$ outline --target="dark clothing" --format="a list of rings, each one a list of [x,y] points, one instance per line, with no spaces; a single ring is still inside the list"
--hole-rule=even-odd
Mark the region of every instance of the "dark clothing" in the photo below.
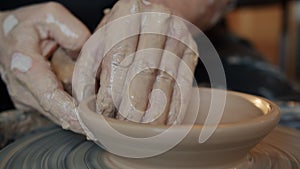
[[[103,10],[107,8],[111,8],[117,1],[118,0],[53,0],[56,2],[60,3],[66,7],[68,9],[89,28],[92,33],[98,24],[103,16]],[[30,5],[45,2],[49,2],[45,0],[1,0],[0,3],[0,11],[15,9],[16,8]]]

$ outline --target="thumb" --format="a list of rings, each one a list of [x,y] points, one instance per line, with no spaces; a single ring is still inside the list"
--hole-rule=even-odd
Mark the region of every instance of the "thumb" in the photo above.
[[[35,25],[41,39],[54,39],[58,44],[71,53],[75,53],[79,52],[85,42],[89,37],[90,33],[87,27],[80,21],[71,14],[66,8],[61,5],[57,3],[48,3],[47,6],[48,6],[47,11],[43,13],[43,16],[37,16]]]
[[[10,70],[16,77],[21,84],[33,95],[35,99],[39,104],[45,112],[50,114],[58,119],[60,124],[63,128],[72,130],[76,132],[82,132],[81,127],[78,121],[76,111],[76,105],[73,98],[67,93],[63,89],[60,83],[55,75],[52,71],[49,63],[42,55],[40,50],[38,50],[39,42],[37,37],[33,29],[27,28],[29,29],[21,29],[24,31],[17,31],[19,36],[15,37],[19,37],[14,50],[11,57]],[[32,38],[19,38],[28,34]]]

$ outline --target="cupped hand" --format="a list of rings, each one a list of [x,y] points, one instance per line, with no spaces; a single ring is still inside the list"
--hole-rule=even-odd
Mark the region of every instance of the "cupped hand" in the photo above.
[[[97,95],[96,106],[96,111],[106,116],[137,122],[157,124],[177,124],[181,123],[188,105],[190,97],[193,78],[193,74],[198,58],[197,47],[184,22],[178,18],[174,17],[171,11],[160,5],[146,1],[138,0],[120,0],[107,14],[100,24],[98,29],[91,37],[84,46],[75,67],[73,78],[73,95],[79,102],[88,97],[95,94]]]
[[[83,132],[77,120],[74,100],[70,95],[65,92],[61,83],[53,72],[50,64],[48,60],[51,55],[57,46],[62,46],[69,54],[79,52],[79,51],[90,34],[87,28],[67,10],[61,5],[57,3],[44,3],[21,8],[10,11],[5,11],[0,13],[0,65],[2,78],[6,82],[9,93],[16,107],[20,109],[34,109],[42,113],[64,128],[72,130],[76,132]]]

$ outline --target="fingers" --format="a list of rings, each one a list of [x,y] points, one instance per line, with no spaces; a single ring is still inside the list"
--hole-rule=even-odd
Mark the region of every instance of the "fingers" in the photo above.
[[[191,49],[191,48],[187,48],[184,53],[182,60],[180,63],[177,74],[176,83],[177,81],[178,86],[174,87],[174,93],[173,91],[170,107],[170,108],[167,125],[177,124],[181,124],[184,118],[190,99],[194,77],[194,71],[197,63],[198,57],[196,51],[192,50]],[[196,48],[195,45],[193,48]]]
[[[90,34],[87,28],[68,11],[62,6],[56,3],[46,3],[17,9],[13,11],[7,12],[4,19],[5,23],[2,23],[5,28],[3,32],[7,44],[1,44],[7,47],[4,51],[1,51],[5,58],[1,61],[5,70],[14,79],[9,86],[19,86],[18,90],[24,89],[25,91],[20,96],[26,98],[23,102],[37,109],[60,124],[65,128],[69,128],[74,131],[78,132],[82,131],[77,119],[76,110],[76,106],[71,96],[64,92],[62,85],[51,70],[49,62],[45,59],[55,49],[57,44],[72,53],[80,50],[82,46]],[[17,102],[22,103],[17,96],[13,99]]]
[[[65,91],[67,91],[70,95],[72,92],[72,86],[71,81],[72,83],[72,78],[75,62],[76,61],[72,60],[62,48],[58,48],[53,55],[51,59],[51,66],[58,79],[59,80],[61,81]]]
[[[55,76],[52,72],[49,65],[44,61],[40,55],[30,54],[23,54],[32,56],[32,67],[26,72],[20,72],[17,70],[14,71],[18,79],[20,80],[39,102],[40,106],[42,107],[44,111],[49,113],[59,119],[60,124],[63,128],[72,130],[77,132],[82,129],[78,123],[75,110],[76,110],[75,102],[73,100],[71,96],[66,93],[60,85]]]
[[[170,104],[172,96],[173,91],[176,84],[174,84],[177,74],[178,68],[186,48],[185,42],[189,40],[185,37],[188,37],[189,33],[184,23],[180,21],[175,17],[171,17],[167,36],[168,36],[160,64],[158,73],[156,79],[154,83],[153,90],[158,90],[163,92],[166,99],[165,104],[166,102],[165,109],[162,111],[157,109],[161,108],[157,105],[164,103],[163,102],[157,103],[156,106],[149,107],[149,105],[144,117],[143,118],[143,122],[151,122],[151,124],[166,124],[167,122]],[[160,101],[162,98],[157,95],[150,95],[151,100],[156,100]],[[147,119],[151,120],[153,121],[147,121]]]
[[[161,111],[157,105],[161,104],[164,102],[157,103],[156,106],[152,106],[152,108],[148,107],[149,108],[146,112],[144,117],[143,118],[143,122],[150,122],[153,124],[166,124],[168,117],[169,109],[172,95],[174,86],[175,79],[177,75],[177,71],[186,46],[181,43],[181,42],[177,40],[172,38],[168,38],[166,42],[166,46],[164,50],[162,58],[160,64],[158,73],[156,79],[154,83],[153,90],[158,90],[162,91],[165,95],[166,101],[165,109]],[[151,99],[149,100],[161,100],[161,97],[154,95],[155,96],[150,95]],[[172,29],[170,31],[172,35]],[[171,24],[170,28],[172,28]]]
[[[185,112],[188,101],[190,90],[192,86],[193,72],[195,65],[197,61],[196,46],[187,29],[183,23],[170,22],[170,12],[160,6],[152,4],[139,4],[140,6],[134,5],[142,1],[130,0],[123,0],[118,3],[126,3],[121,6],[116,5],[111,11],[107,17],[108,24],[100,28],[87,42],[75,67],[75,72],[73,78],[73,86],[75,89],[75,96],[79,101],[95,93],[95,77],[99,77],[100,81],[100,87],[97,95],[96,108],[98,112],[107,116],[113,117],[117,107],[119,111],[116,118],[121,119],[125,119],[137,122],[142,122],[156,124],[176,124],[182,121],[184,113],[180,115],[180,112]],[[136,12],[162,12],[167,13],[166,15],[154,13],[141,13],[141,17],[136,17],[134,21],[129,22],[126,17],[119,18],[125,15],[132,14],[132,11]],[[172,38],[165,37],[171,33]],[[135,33],[140,33],[138,38]],[[100,77],[96,75],[100,72]],[[173,83],[177,80],[177,84]],[[99,63],[101,64],[100,70]]]
[[[110,45],[107,50],[109,50],[105,56],[101,65],[100,86],[99,90],[97,94],[96,109],[97,112],[106,116],[113,117],[116,110],[115,106],[117,107],[120,105],[122,94],[123,85],[127,74],[128,68],[132,63],[134,55],[130,55],[136,51],[138,40],[138,35],[132,36],[134,37],[129,37],[114,45],[112,49],[109,49]],[[111,22],[121,17],[138,12],[140,8],[140,2],[131,0],[128,4],[123,1],[119,1],[114,7],[110,15],[107,19],[107,22]],[[135,24],[134,28],[126,26],[120,30],[117,27],[111,29],[118,29],[117,31],[121,31],[123,36],[125,37],[127,32],[130,32],[130,29],[135,29],[134,32],[139,32],[139,24]],[[112,39],[108,36],[104,38],[108,41],[108,44],[113,44]],[[133,24],[139,22],[139,20],[131,20],[129,24]],[[115,30],[107,29],[108,32],[112,32]],[[132,7],[133,5],[136,8],[133,12]],[[119,37],[120,39],[123,37]]]
[[[45,40],[41,42],[41,46],[42,56],[46,57],[44,58],[49,58],[53,52],[54,52],[57,47],[57,43],[53,40]]]
[[[54,41],[68,51],[73,52],[78,52],[82,47],[85,42],[90,35],[90,33],[86,26],[83,24],[76,18],[64,7],[57,3],[51,2],[49,3],[44,3],[21,8],[5,13],[3,25],[4,30],[3,30],[6,37],[16,33],[15,28],[20,27],[34,27],[37,31],[40,40],[43,41],[52,42]],[[47,56],[55,44],[48,43],[43,45],[43,55]]]
[[[34,30],[29,28],[27,29],[22,29],[24,34],[25,35],[30,35],[30,39],[25,37],[17,40],[15,47],[15,51],[13,52],[10,67],[11,70],[17,78],[20,83],[24,85],[31,93],[39,104],[43,110],[43,112],[46,112],[57,118],[62,127],[66,129],[70,129],[76,132],[82,132],[81,128],[77,120],[76,112],[76,107],[74,102],[71,96],[64,92],[61,85],[52,71],[50,65],[41,54],[41,51],[37,50],[39,44],[38,37],[34,36]],[[24,45],[25,43],[30,45],[26,46]]]
[[[170,14],[162,7],[157,5],[148,5],[144,5],[144,12],[162,12],[167,13],[164,15],[144,13],[142,16],[141,26],[141,34],[139,38],[139,42],[136,55],[134,59],[134,64],[131,66],[127,76],[125,84],[125,88],[123,91],[123,96],[121,104],[119,110],[121,116],[129,120],[137,122],[141,122],[148,105],[149,95],[152,90],[155,79],[157,73],[157,69],[161,60],[162,50],[156,50],[150,53],[148,49],[163,49],[165,46],[166,39],[165,35],[168,29]],[[153,34],[148,32],[161,32],[163,35]]]
[[[125,17],[120,18],[108,23],[94,33],[85,44],[81,52],[81,54],[75,65],[74,74],[72,82],[73,86],[73,95],[79,102],[85,98],[95,94],[95,77],[97,77],[97,73],[99,68],[105,55],[113,48],[123,40],[131,38],[139,33],[139,26],[140,20],[138,16],[130,17]],[[136,11],[131,9],[127,3],[129,3],[133,6],[138,7],[135,5],[141,1],[131,0],[129,1],[119,1],[116,5],[120,3],[125,3],[120,10],[118,15],[114,15],[114,8],[109,14],[115,18],[120,17],[123,12],[131,13],[132,11],[134,12]],[[103,71],[104,68],[100,67],[100,71]],[[123,7],[127,9],[128,10],[122,10]],[[130,49],[132,47],[126,47]],[[111,67],[105,67],[109,69]],[[117,10],[118,8],[113,7]],[[108,77],[106,80],[110,78]],[[134,42],[131,43],[134,44]]]
[[[8,91],[13,102],[14,102],[14,106],[18,109],[28,111],[26,110],[30,110],[34,109],[39,112],[43,112],[43,114],[54,122],[58,124],[59,124],[59,120],[54,116],[49,113],[44,111],[39,104],[32,94],[24,87],[26,86],[18,85],[19,83],[16,79],[11,76],[8,76],[7,80],[7,84],[12,84],[7,86]]]
[[[50,3],[36,5],[37,10],[41,11],[40,13],[30,17],[33,22],[34,20],[34,24],[38,31],[41,39],[46,39],[50,38],[55,40],[59,45],[68,50],[73,51],[79,51],[82,47],[84,43],[90,35],[90,33],[86,26],[83,24],[76,18],[65,8],[61,5],[57,3],[52,2]],[[34,10],[28,10],[28,12],[32,12]]]
[[[101,66],[100,86],[99,90],[97,94],[97,100],[96,104],[97,112],[107,116],[113,117],[115,110],[115,106],[118,107],[120,105],[122,94],[123,85],[128,71],[129,66],[132,64],[134,55],[131,55],[135,52],[138,40],[138,36],[134,36],[125,40],[118,44],[105,56]]]
[[[144,51],[138,51],[136,54],[135,60],[128,73],[126,79],[124,86],[121,104],[119,108],[118,117],[120,119],[127,119],[131,121],[137,122],[141,121],[147,108],[150,92],[151,94],[153,84],[156,74],[162,52],[161,50],[151,51],[144,49]],[[143,56],[147,56],[143,58]]]

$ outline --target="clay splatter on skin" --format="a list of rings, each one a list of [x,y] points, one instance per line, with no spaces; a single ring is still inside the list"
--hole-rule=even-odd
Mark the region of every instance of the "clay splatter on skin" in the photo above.
[[[145,4],[143,5],[150,5],[151,3],[147,0],[143,0],[141,1]]]
[[[18,22],[17,18],[13,15],[8,15],[3,22],[3,32],[6,37],[10,31],[18,24]]]
[[[138,5],[137,4],[133,4],[133,5],[130,10],[131,14],[134,14],[138,12]]]
[[[29,57],[20,53],[14,53],[12,57],[11,64],[11,70],[17,69],[18,70],[24,73],[28,71],[32,66],[32,59]]]
[[[69,29],[66,25],[61,22],[60,23],[57,19],[56,21],[55,18],[50,14],[48,14],[46,20],[47,23],[51,24],[55,24],[60,28],[61,32],[65,34],[66,36],[74,38],[78,38],[78,35]]]

